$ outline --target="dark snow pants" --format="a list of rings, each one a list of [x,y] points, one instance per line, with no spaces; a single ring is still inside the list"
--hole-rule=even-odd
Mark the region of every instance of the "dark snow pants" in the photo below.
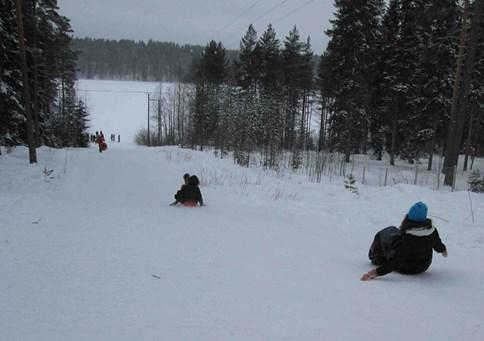
[[[394,256],[400,240],[401,236],[400,230],[394,226],[389,227],[385,228],[376,233],[372,244],[369,250],[369,258],[373,264],[378,266],[383,264],[391,260]]]

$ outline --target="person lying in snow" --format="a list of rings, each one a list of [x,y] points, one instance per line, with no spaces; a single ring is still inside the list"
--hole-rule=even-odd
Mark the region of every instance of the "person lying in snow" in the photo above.
[[[375,236],[369,251],[369,258],[374,265],[379,267],[370,271],[362,276],[361,280],[365,281],[373,279],[379,276],[383,276],[393,271],[397,271],[403,274],[416,274],[424,272],[431,266],[433,249],[447,258],[447,249],[440,239],[437,229],[432,225],[432,221],[427,218],[427,207],[423,202],[418,202],[412,206],[399,227],[391,226],[379,231]]]
[[[182,186],[182,188],[175,195],[176,202],[172,204],[182,203],[185,206],[194,207],[200,204],[200,206],[204,206],[202,195],[199,188],[199,180],[197,176],[193,175],[189,177],[188,184]]]
[[[190,180],[190,175],[191,174],[187,173],[183,175],[184,184],[182,185],[180,190],[178,191],[177,192],[174,197],[175,197],[176,200],[172,203],[171,202],[170,206],[174,206],[178,204],[180,202],[176,199],[178,195],[179,196],[180,193],[187,184],[188,186],[189,178]]]

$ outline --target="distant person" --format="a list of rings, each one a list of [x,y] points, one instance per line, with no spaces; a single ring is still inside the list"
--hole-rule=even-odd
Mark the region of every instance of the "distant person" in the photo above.
[[[120,134],[118,134],[118,143],[120,143]]]
[[[190,177],[190,175],[189,173],[185,173],[183,176],[184,183],[182,185],[180,190],[178,190],[174,197],[175,197],[175,201],[174,202],[170,204],[170,206],[174,206],[178,204],[179,202],[177,198],[179,197],[181,192],[184,188],[184,187],[188,185]]]
[[[188,207],[195,207],[198,203],[200,206],[204,206],[204,204],[201,192],[199,188],[199,180],[197,176],[193,175],[188,178],[188,184],[182,186],[181,190],[177,192],[175,196],[176,202],[175,204],[180,203]]]
[[[440,239],[437,229],[432,225],[432,221],[427,218],[427,207],[423,202],[418,202],[412,206],[399,227],[391,226],[379,231],[375,236],[369,251],[369,260],[378,267],[361,276],[361,280],[365,281],[373,279],[379,276],[383,276],[393,271],[397,271],[403,274],[416,274],[424,272],[428,269],[432,261],[433,250],[447,257],[447,249]]]
[[[96,130],[96,142],[98,145],[99,152],[102,153],[102,143],[103,141],[101,136]]]
[[[105,142],[104,136],[101,130],[99,134],[96,132],[97,139],[96,140],[97,145],[98,143],[99,152],[102,153],[102,151],[108,150],[107,149],[107,145]]]

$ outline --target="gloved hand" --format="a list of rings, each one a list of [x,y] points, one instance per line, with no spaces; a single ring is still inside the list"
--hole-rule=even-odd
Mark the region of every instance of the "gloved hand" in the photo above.
[[[378,276],[376,270],[377,269],[372,269],[374,270],[371,270],[367,273],[362,276],[361,279],[363,281],[367,281],[376,278]]]
[[[443,252],[442,253],[443,258],[444,257],[448,257],[448,254],[447,249]]]

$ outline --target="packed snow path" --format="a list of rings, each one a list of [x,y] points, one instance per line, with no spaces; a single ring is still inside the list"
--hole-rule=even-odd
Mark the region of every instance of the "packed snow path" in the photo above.
[[[385,340],[484,340],[484,201],[482,196],[473,196],[477,223],[470,222],[467,192],[453,193],[400,185],[386,188],[361,187],[359,197],[343,189],[342,180],[317,184],[308,183],[303,177],[279,177],[237,167],[228,160],[217,160],[210,154],[172,148],[151,148],[112,149],[100,155],[94,147],[86,150],[41,150],[38,165],[28,166],[24,149],[0,157],[0,329],[3,340]],[[436,254],[429,272],[418,276],[389,275],[370,282],[360,282],[358,277],[371,268],[365,256],[374,233],[380,228],[400,222],[407,208],[416,200],[426,201],[449,251],[447,260]],[[199,174],[204,183],[201,188],[207,208],[168,207],[186,172]],[[43,170],[54,170],[48,177]]]

